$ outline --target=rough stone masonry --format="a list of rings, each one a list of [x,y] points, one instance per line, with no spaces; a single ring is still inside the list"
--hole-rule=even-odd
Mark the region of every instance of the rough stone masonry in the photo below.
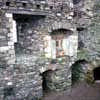
[[[0,100],[34,100],[42,97],[45,89],[47,89],[50,91],[59,91],[70,90],[72,82],[71,66],[77,61],[81,60],[85,60],[90,63],[96,66],[98,65],[97,63],[100,59],[99,51],[100,47],[99,43],[99,33],[92,28],[100,26],[94,23],[94,13],[96,16],[98,10],[94,10],[95,5],[99,3],[89,0],[51,0],[1,0],[0,3]],[[94,69],[90,67],[85,70]]]

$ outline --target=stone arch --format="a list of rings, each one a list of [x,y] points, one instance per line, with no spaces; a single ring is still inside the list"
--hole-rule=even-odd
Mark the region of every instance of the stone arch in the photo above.
[[[74,31],[72,32],[76,31],[76,30],[75,26],[67,21],[63,20],[59,22],[55,21],[53,23],[49,24],[50,25],[46,28],[48,28],[48,32],[52,32],[53,30],[64,29]]]
[[[52,74],[55,72],[52,70],[47,70],[40,74],[42,77],[42,88],[44,93],[51,91],[50,86],[51,88],[50,84],[52,83]]]
[[[72,84],[74,84],[80,81],[84,81],[85,80],[87,75],[86,75],[88,72],[90,66],[89,62],[84,59],[80,60],[79,60],[74,63],[71,67],[72,73]]]

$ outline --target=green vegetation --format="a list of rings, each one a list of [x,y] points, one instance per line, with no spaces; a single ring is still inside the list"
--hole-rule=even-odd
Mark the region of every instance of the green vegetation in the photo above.
[[[82,60],[82,59],[86,59],[87,60],[89,56],[88,53],[88,51],[86,50],[79,50],[77,54],[77,59]]]

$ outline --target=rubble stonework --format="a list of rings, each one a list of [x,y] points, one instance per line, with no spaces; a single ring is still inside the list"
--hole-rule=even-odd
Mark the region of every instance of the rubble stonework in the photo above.
[[[75,61],[84,59],[89,61],[90,63],[93,59],[95,61],[96,56],[97,56],[91,48],[95,45],[91,45],[91,41],[92,43],[97,38],[90,34],[91,27],[90,26],[92,22],[93,14],[93,2],[90,0],[88,2],[85,0],[75,4],[70,0],[56,0],[58,1],[52,0],[43,0],[39,1],[35,0],[25,0],[21,1],[17,0],[16,1],[12,0],[6,1],[7,0],[0,2],[1,6],[0,13],[0,64],[0,73],[1,71],[0,80],[0,100],[17,100],[31,100],[42,97],[43,95],[43,79],[45,74],[43,73],[51,71],[51,73],[46,75],[45,78],[49,90],[54,91],[62,91],[71,89],[72,80],[71,79],[71,69],[72,63],[73,65]],[[68,48],[68,44],[66,44],[65,48],[67,51],[66,55],[63,57],[56,58],[55,53],[53,56],[52,52],[54,53],[51,48],[49,49],[53,52],[46,51],[45,46],[46,40],[49,44],[50,43],[52,42],[52,38],[51,34],[55,33],[55,31],[60,30],[58,29],[65,30],[67,35],[64,38],[70,46]],[[14,92],[9,94],[6,93],[10,91],[10,89]],[[44,39],[49,36],[50,41]],[[51,56],[46,57],[46,52]],[[81,9],[77,8],[79,7],[83,7]],[[76,12],[77,16],[75,14]]]

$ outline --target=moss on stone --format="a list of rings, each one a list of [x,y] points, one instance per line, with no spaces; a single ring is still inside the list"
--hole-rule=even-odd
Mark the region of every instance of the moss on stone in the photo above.
[[[93,84],[94,83],[93,72],[94,71],[88,70],[88,72],[86,74],[85,79],[88,84]]]
[[[89,58],[88,51],[86,50],[79,50],[77,54],[77,59],[80,60],[84,59],[87,60]]]

